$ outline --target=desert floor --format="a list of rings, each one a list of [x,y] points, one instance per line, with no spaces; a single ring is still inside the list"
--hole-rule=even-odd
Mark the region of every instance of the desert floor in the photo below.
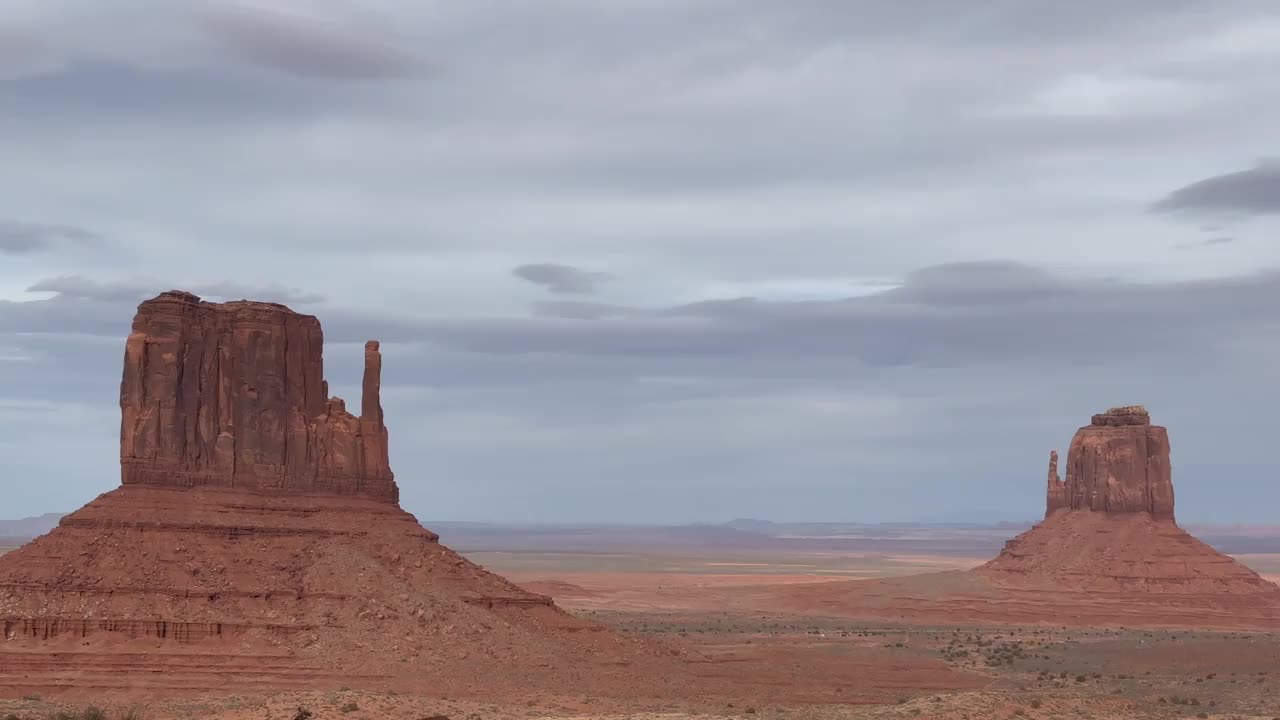
[[[784,687],[738,702],[700,698],[669,698],[621,702],[593,696],[588,688],[557,688],[517,702],[485,703],[471,699],[362,692],[358,688],[255,696],[228,694],[215,697],[170,699],[102,698],[107,718],[211,718],[269,720],[302,718],[487,720],[491,718],[636,718],[682,720],[689,718],[926,718],[979,720],[989,718],[1280,718],[1280,634],[1043,627],[944,627],[866,623],[790,614],[707,607],[706,596],[724,597],[726,589],[895,576],[971,567],[991,556],[944,538],[903,548],[709,547],[692,542],[671,542],[656,550],[615,541],[592,553],[576,540],[557,550],[551,541],[525,542],[517,535],[475,543],[469,558],[530,588],[556,597],[560,605],[622,631],[690,647],[708,658],[713,672],[733,674],[765,663],[831,679],[801,699]],[[67,704],[54,697],[0,700],[0,719],[85,718],[85,700]],[[1280,575],[1280,553],[1239,553],[1237,557],[1266,575]]]

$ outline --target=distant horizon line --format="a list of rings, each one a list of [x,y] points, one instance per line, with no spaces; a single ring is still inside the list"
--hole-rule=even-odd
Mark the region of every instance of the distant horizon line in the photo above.
[[[727,520],[696,520],[674,521],[646,520],[540,520],[419,518],[422,525],[470,525],[520,527],[672,527],[731,527],[737,525],[752,524],[772,526],[805,525],[828,526],[896,526],[1002,528],[1013,526],[1030,526],[1042,521],[1042,517],[1013,520],[1008,519],[966,520],[836,520],[804,519],[776,520],[748,517],[740,517]],[[1280,527],[1280,521],[1271,523],[1240,520],[1200,520],[1179,518],[1179,524],[1207,527]],[[71,512],[48,512],[42,514],[12,518],[0,518],[0,524],[31,522],[67,516]]]

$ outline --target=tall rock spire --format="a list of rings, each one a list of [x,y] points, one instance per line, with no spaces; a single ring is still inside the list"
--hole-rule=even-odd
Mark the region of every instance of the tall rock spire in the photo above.
[[[1059,476],[1058,467],[1059,456],[1056,450],[1050,452],[1049,466],[1047,480],[1047,502],[1046,515],[1050,514],[1056,510],[1069,506],[1065,485]]]
[[[383,426],[383,416],[380,401],[380,393],[382,361],[379,341],[371,340],[365,344],[365,360],[362,391],[362,401],[361,420],[374,422],[379,426]]]

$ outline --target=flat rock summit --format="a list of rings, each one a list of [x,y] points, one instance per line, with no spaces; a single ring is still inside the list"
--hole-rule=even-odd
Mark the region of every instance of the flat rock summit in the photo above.
[[[167,292],[140,305],[125,347],[121,389],[121,485],[62,519],[55,530],[0,558],[0,693],[211,690],[359,685],[412,688],[425,682],[436,692],[501,694],[504,687],[568,687],[587,681],[602,695],[646,684],[651,692],[679,673],[671,654],[560,611],[549,598],[528,592],[458,556],[398,505],[399,491],[388,460],[388,434],[380,402],[381,357],[378,342],[367,343],[359,416],[329,394],[323,371],[323,335],[317,319],[275,304],[251,302],[210,303],[186,292]]]

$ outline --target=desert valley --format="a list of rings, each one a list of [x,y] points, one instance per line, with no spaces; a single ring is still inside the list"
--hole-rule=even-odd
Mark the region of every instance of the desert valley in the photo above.
[[[778,525],[758,521],[675,527],[422,525],[401,507],[390,432],[380,401],[382,358],[379,342],[366,343],[359,414],[328,394],[319,320],[270,302],[212,303],[176,290],[141,303],[126,344],[121,386],[120,486],[92,500],[34,539],[17,538],[0,559],[0,717],[297,718],[669,718],[718,717],[821,718],[1270,718],[1280,714],[1280,587],[1274,584],[1280,540],[1268,529],[1205,528],[1210,545],[1177,525],[1169,434],[1139,406],[1099,412],[1074,434],[1060,475],[1058,454],[1049,459],[1043,520],[1030,527]]]

